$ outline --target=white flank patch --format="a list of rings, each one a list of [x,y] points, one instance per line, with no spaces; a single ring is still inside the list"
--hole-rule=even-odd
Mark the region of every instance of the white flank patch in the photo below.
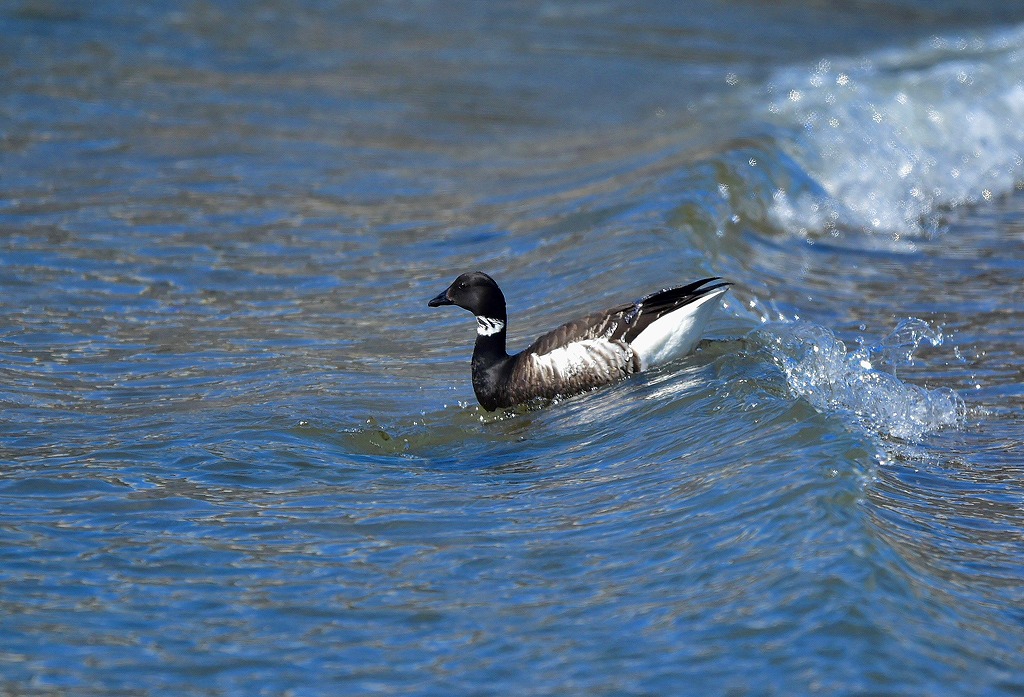
[[[642,370],[665,363],[688,354],[699,340],[708,321],[718,305],[719,298],[726,291],[725,287],[711,292],[695,301],[661,317],[653,323],[631,342],[631,346],[639,357]]]
[[[631,350],[621,344],[608,341],[604,339],[591,339],[573,342],[542,355],[531,356],[541,373],[551,372],[563,378],[571,378],[584,373],[611,378],[613,373],[618,374],[619,366],[631,360]]]
[[[475,316],[478,323],[478,335],[489,336],[496,334],[503,330],[506,323],[500,320],[482,316]]]

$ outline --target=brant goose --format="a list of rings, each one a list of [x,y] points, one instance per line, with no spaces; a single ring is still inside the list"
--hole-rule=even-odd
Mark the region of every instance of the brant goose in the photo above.
[[[484,272],[463,273],[444,291],[428,302],[428,306],[456,305],[472,312],[477,320],[477,335],[472,361],[472,383],[479,402],[488,411],[525,403],[537,398],[548,399],[573,395],[607,384],[689,353],[699,338],[711,314],[730,284],[725,282],[706,285],[719,278],[706,278],[682,287],[660,291],[636,301],[591,314],[565,324],[542,336],[520,353],[509,357],[506,351],[506,301],[497,283]]]

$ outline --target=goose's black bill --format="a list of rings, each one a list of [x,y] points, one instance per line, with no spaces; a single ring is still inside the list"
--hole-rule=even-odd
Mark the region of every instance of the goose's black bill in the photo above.
[[[447,305],[452,305],[453,303],[447,296],[448,290],[446,289],[428,302],[428,307],[435,307]]]

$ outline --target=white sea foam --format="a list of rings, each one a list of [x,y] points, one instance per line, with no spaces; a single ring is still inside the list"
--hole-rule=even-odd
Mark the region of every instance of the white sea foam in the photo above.
[[[906,319],[877,346],[851,350],[828,329],[811,323],[779,323],[753,332],[750,338],[757,344],[764,347],[784,374],[791,393],[807,400],[820,412],[852,415],[865,429],[881,435],[915,442],[928,433],[962,424],[965,412],[963,399],[949,388],[930,389],[906,382],[898,378],[895,371],[912,363],[917,349],[925,342],[936,345],[942,342],[942,334],[919,319]]]
[[[790,68],[777,73],[766,88],[768,120],[785,127],[799,129],[799,135],[784,145],[824,190],[776,191],[771,213],[776,223],[786,229],[813,235],[848,227],[898,236],[929,234],[939,229],[941,210],[982,201],[1013,190],[1024,176],[1024,27],[965,39],[934,39],[909,49],[894,50],[854,59],[824,60],[811,68]]]

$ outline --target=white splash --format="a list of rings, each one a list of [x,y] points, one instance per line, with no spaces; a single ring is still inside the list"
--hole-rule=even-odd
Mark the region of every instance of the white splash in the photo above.
[[[877,347],[862,347],[851,352],[829,329],[809,323],[781,323],[753,332],[749,338],[766,349],[784,374],[791,393],[807,400],[821,413],[849,413],[870,432],[916,442],[926,434],[942,428],[960,426],[965,418],[964,400],[950,388],[930,389],[901,381],[894,372],[897,368],[912,364],[914,351],[925,341],[934,345],[941,343],[942,334],[919,319],[909,319],[904,321]],[[875,366],[887,366],[892,372],[881,370]]]
[[[810,235],[844,226],[893,236],[931,234],[942,227],[941,210],[976,203],[1013,190],[1024,176],[1024,27],[962,39],[935,39],[908,49],[892,50],[854,59],[823,60],[812,68],[792,68],[778,72],[765,89],[768,100],[766,119],[799,130],[793,141],[783,144],[820,185],[819,190],[776,191],[771,214],[778,226]]]
[[[483,336],[490,336],[501,332],[506,326],[504,321],[479,315],[476,318],[478,325],[477,334]]]

